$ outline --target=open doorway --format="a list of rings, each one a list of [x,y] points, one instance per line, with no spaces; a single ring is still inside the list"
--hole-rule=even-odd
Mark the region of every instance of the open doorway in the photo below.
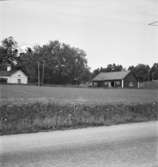
[[[18,84],[21,84],[21,79],[18,79]]]
[[[111,81],[111,87],[114,87],[114,81]]]

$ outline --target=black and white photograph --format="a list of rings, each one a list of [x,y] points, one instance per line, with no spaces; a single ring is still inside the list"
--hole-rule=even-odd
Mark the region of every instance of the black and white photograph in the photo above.
[[[0,167],[158,167],[158,0],[0,0]]]

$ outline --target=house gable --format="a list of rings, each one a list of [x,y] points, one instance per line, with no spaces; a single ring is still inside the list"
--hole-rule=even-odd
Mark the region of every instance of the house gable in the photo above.
[[[24,71],[19,70],[17,71],[16,71],[10,75],[10,77],[14,77],[23,76],[27,78],[29,77],[23,72]]]
[[[124,86],[130,88],[135,87],[135,89],[138,85],[137,79],[133,73],[129,73],[124,79]]]

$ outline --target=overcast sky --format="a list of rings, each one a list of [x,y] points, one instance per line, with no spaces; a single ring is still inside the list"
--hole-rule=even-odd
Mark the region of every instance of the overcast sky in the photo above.
[[[158,0],[4,0],[0,2],[0,40],[9,36],[13,36],[18,42],[20,46],[26,46],[46,43],[50,40],[58,40],[82,49],[87,53],[88,64],[92,69],[112,63],[121,64],[126,67],[130,65],[135,65],[142,63],[151,65],[155,62],[158,62],[158,27],[154,26],[148,26],[149,23],[158,19]]]

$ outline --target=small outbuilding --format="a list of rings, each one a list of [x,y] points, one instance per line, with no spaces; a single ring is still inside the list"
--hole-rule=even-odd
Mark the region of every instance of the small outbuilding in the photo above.
[[[28,77],[24,72],[20,70],[15,70],[17,71],[0,71],[0,83],[3,84],[27,84],[28,82]]]
[[[93,78],[92,83],[93,87],[98,87],[115,88],[136,88],[138,87],[138,83],[136,78],[133,73],[132,73],[129,71],[122,71],[118,72],[103,72],[99,73],[96,77]]]

